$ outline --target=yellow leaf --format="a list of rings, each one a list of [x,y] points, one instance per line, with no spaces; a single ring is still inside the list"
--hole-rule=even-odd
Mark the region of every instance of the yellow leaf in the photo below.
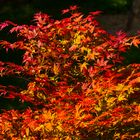
[[[121,91],[124,87],[124,85],[122,84],[118,84],[116,88],[117,91]]]
[[[78,44],[77,45],[82,43],[82,39],[85,39],[85,36],[83,35],[78,35],[75,37],[74,44]]]
[[[29,136],[29,128],[26,128],[25,132],[26,130],[26,136]]]
[[[44,129],[44,125],[41,125],[37,127],[36,126],[35,131],[38,131],[42,129],[43,127]]]
[[[101,111],[101,107],[97,106],[95,106],[95,110],[99,112]]]
[[[100,54],[99,53],[93,52],[89,52],[85,58],[87,60],[95,60],[96,56]]]
[[[106,99],[107,103],[107,107],[108,105],[109,107],[113,105],[116,99],[115,97],[111,97]]]
[[[61,131],[64,129],[62,128],[60,123],[57,127],[58,130]]]
[[[80,64],[80,71],[82,72],[84,68],[87,69],[87,67],[88,63],[84,62],[85,63]]]
[[[126,99],[124,94],[120,94],[118,97],[118,101],[119,101],[128,100]]]
[[[88,48],[84,47],[80,47],[82,48],[80,49],[83,54],[84,51],[88,51]]]
[[[68,40],[62,40],[61,43],[62,45],[66,45],[68,42]]]

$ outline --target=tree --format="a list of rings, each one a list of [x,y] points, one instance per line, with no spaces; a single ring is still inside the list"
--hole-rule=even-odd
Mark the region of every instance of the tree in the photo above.
[[[0,115],[1,139],[31,139],[35,140],[42,139],[64,139],[68,140],[89,139],[89,138],[94,139],[98,138],[105,139],[131,139],[140,138],[139,127],[140,129],[140,121],[139,114],[140,110],[139,101],[140,65],[138,64],[131,64],[127,66],[123,66],[122,62],[124,58],[121,55],[122,52],[126,52],[132,45],[138,47],[140,40],[139,36],[127,37],[125,33],[119,32],[114,36],[101,29],[94,17],[100,13],[100,11],[90,12],[89,15],[85,16],[78,12],[76,6],[70,6],[70,8],[63,10],[63,14],[67,14],[71,17],[60,20],[51,19],[47,14],[39,13],[35,14],[34,18],[35,24],[31,25],[17,25],[14,23],[7,21],[0,25],[1,30],[7,26],[15,26],[10,29],[10,33],[17,32],[17,40],[13,43],[6,41],[0,41],[1,46],[7,50],[12,49],[17,49],[24,50],[23,61],[22,65],[18,65],[13,63],[4,62],[0,62],[0,66],[1,76],[11,75],[15,75],[28,78],[29,82],[26,89],[17,88],[10,85],[8,86],[0,85],[1,96],[12,99],[16,98],[23,102],[28,102],[34,105],[22,110],[14,110],[4,111]]]
[[[129,29],[133,28],[133,24],[136,22],[139,17],[140,11],[140,1],[138,0],[131,0],[131,4],[129,5],[131,5],[129,9],[128,18],[126,26],[126,31],[131,30]]]

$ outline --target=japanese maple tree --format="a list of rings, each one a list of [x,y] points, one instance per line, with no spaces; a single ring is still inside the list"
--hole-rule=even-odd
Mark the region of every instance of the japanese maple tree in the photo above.
[[[105,139],[120,139],[122,140],[140,138],[140,95],[140,64],[130,64],[124,67],[122,54],[129,50],[132,45],[137,47],[140,43],[140,35],[129,37],[121,31],[116,33],[116,35],[111,35],[101,28],[95,18],[101,11],[91,12],[86,16],[77,11],[77,6],[71,6],[70,8],[62,11],[61,13],[70,15],[69,17],[59,20],[55,20],[49,17],[49,15],[42,13],[38,13],[34,15],[34,24],[30,25],[18,25],[9,21],[0,24],[0,28],[1,30],[8,26],[13,26],[10,31],[10,33],[17,32],[17,40],[13,43],[3,40],[0,41],[1,47],[6,49],[7,53],[9,49],[18,49],[24,51],[22,66],[9,62],[0,62],[0,76],[15,75],[21,77],[26,77],[29,81],[26,89],[18,88],[11,86],[0,85],[0,95],[4,98],[18,98],[20,102],[28,102],[34,105],[23,110],[5,110],[0,115],[0,134],[1,139],[23,140],[26,139],[36,140],[41,139],[57,140],[62,139],[71,140],[94,139],[98,138]]]

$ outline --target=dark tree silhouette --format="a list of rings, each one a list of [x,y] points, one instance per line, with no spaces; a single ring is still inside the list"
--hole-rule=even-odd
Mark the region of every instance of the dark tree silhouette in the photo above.
[[[127,1],[129,4],[129,9],[127,22],[126,27],[126,29],[124,30],[128,31],[132,29],[134,24],[137,20],[139,17],[140,19],[140,0],[127,0]]]

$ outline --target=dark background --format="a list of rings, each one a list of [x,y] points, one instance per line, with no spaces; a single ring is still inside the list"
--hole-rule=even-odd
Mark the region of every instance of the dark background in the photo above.
[[[93,11],[100,10],[104,11],[104,13],[113,13],[113,14],[122,12],[126,12],[130,5],[132,0],[0,0],[0,21],[3,21],[8,19],[13,21],[17,23],[23,23],[21,24],[28,23],[32,18],[33,14],[34,14],[37,12],[43,12],[47,13],[55,18],[60,19],[61,17],[61,10],[64,9],[68,8],[71,5],[77,5],[79,6],[81,11],[85,14],[89,12],[89,11]]]

